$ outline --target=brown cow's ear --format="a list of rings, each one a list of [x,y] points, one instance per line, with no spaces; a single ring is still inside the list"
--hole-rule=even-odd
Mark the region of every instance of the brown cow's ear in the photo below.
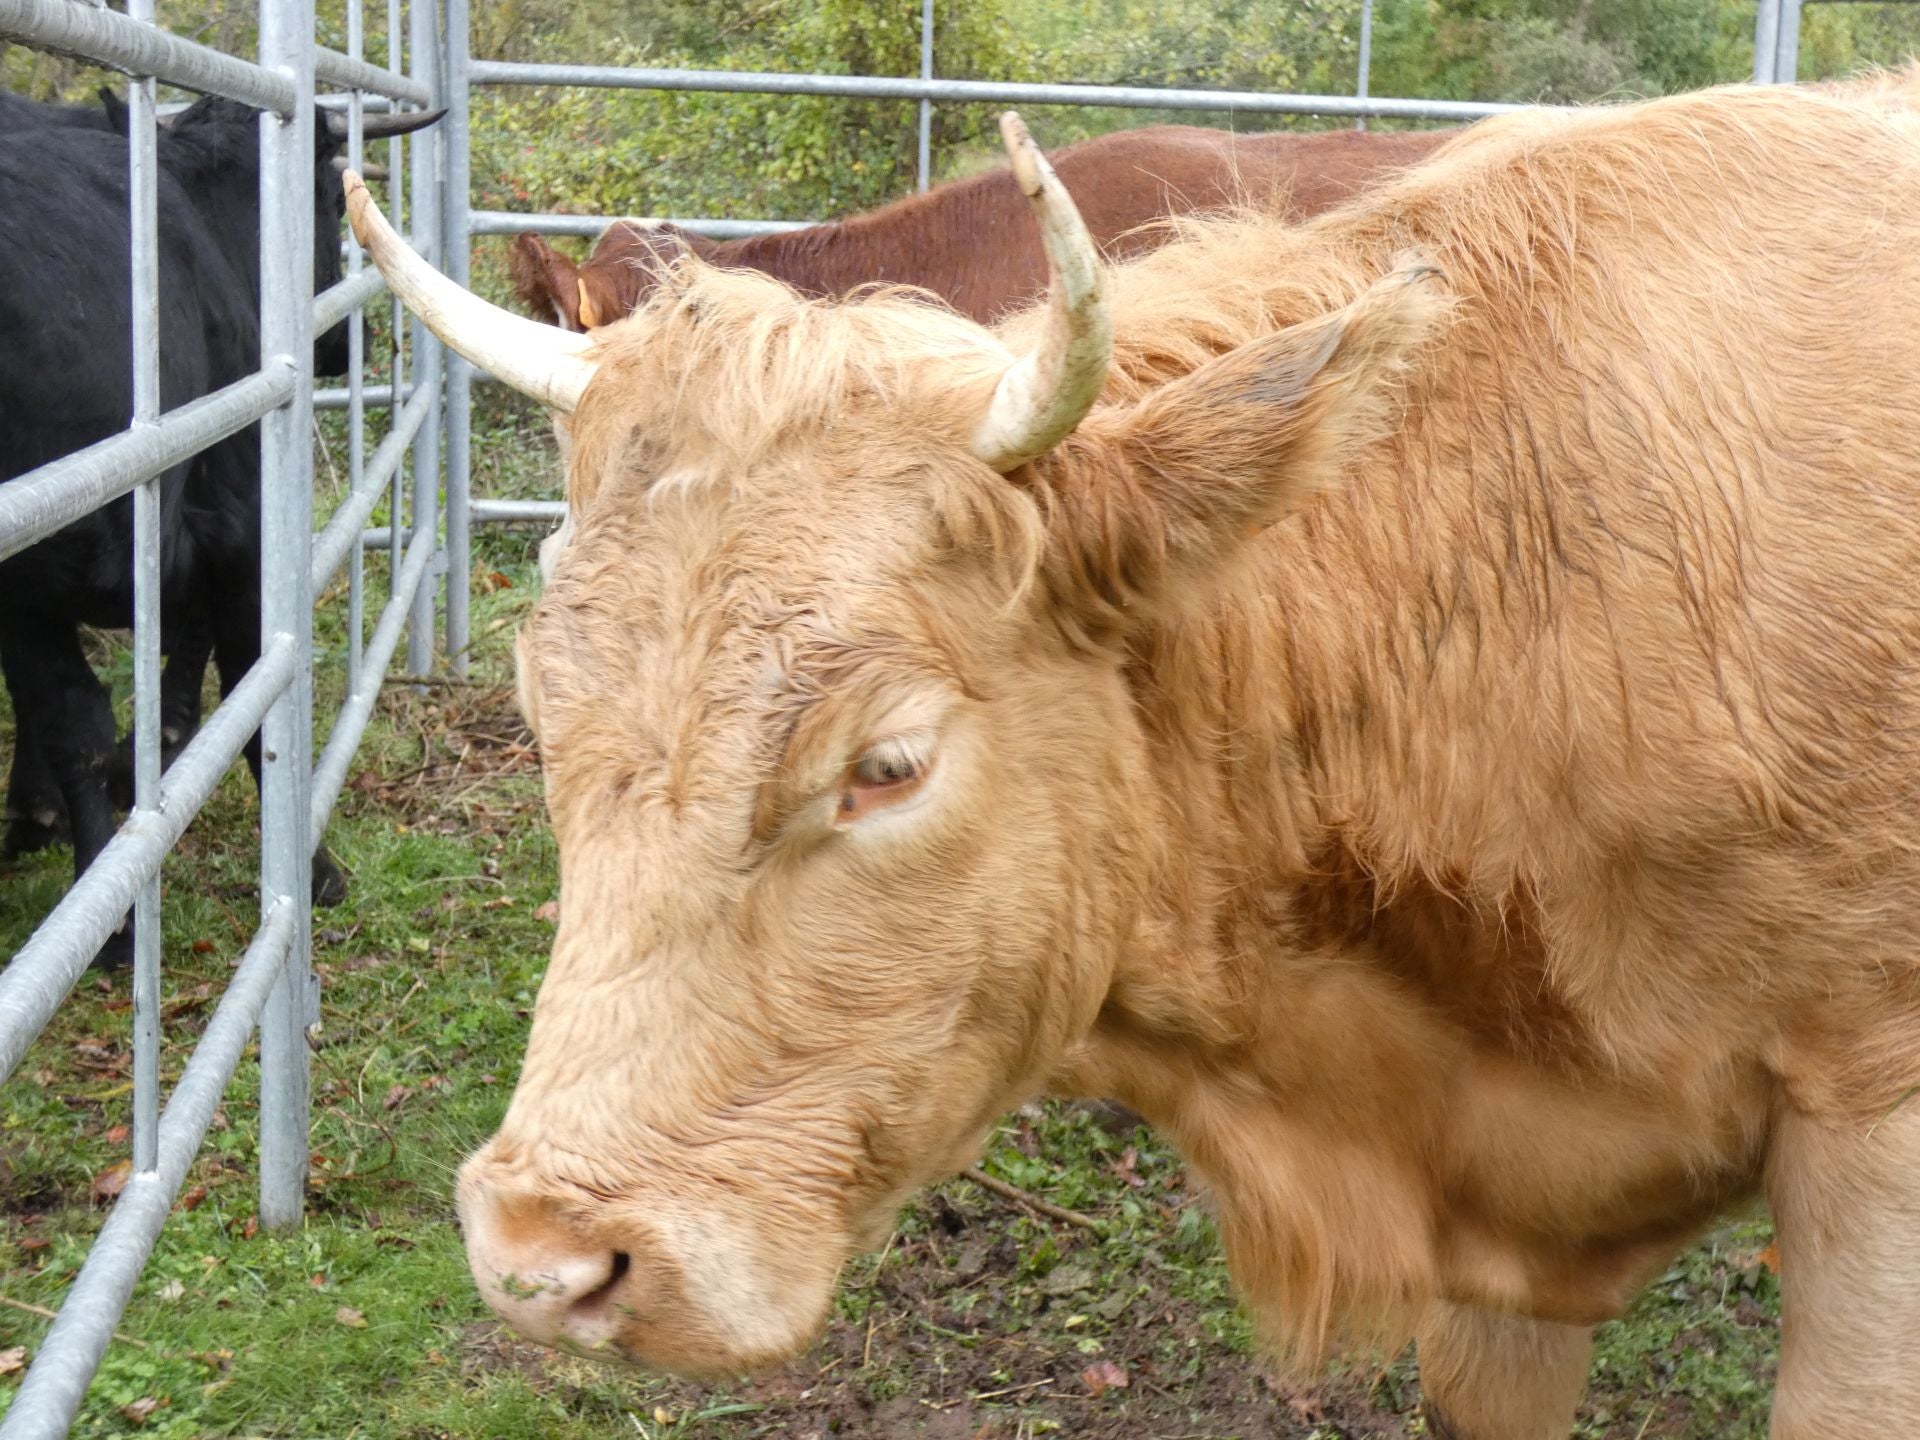
[[[577,268],[572,260],[554,249],[543,237],[530,231],[517,235],[509,260],[510,275],[517,295],[526,309],[534,318],[575,331],[583,330],[578,311]]]
[[[1128,407],[1097,410],[1056,451],[1028,467],[1050,514],[1049,578],[1055,595],[1093,635],[1130,629],[1217,571],[1246,541],[1334,481],[1352,456],[1395,424],[1402,381],[1424,342],[1434,335],[1450,306],[1436,271],[1424,262],[1409,259],[1343,309],[1241,346]]]

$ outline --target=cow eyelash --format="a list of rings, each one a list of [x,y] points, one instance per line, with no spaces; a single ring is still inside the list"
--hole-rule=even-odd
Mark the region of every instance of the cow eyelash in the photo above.
[[[934,741],[930,735],[907,735],[875,743],[845,770],[840,790],[836,817],[843,823],[849,823],[912,798],[931,767]]]
[[[927,768],[930,748],[924,736],[909,736],[882,741],[869,749],[851,768],[851,777],[857,784],[879,787],[907,784],[920,779]]]

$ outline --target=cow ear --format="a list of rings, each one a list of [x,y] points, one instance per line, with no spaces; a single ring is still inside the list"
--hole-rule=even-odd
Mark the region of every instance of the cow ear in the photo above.
[[[1183,600],[1264,529],[1334,482],[1357,453],[1395,424],[1404,377],[1451,307],[1436,269],[1411,256],[1344,308],[1246,344],[1153,391],[1133,406],[1098,409],[1056,450],[1027,468],[1049,515],[1049,588],[1090,635],[1122,633]]]
[[[517,236],[510,255],[509,266],[513,286],[524,307],[536,318],[576,331],[583,329],[578,312],[578,272],[573,261],[553,248],[541,235],[524,232]]]

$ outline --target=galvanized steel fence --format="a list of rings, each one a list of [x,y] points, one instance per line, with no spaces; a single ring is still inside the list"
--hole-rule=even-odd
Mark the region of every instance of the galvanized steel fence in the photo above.
[[[65,1435],[252,1032],[260,1029],[260,1220],[273,1228],[300,1222],[308,1169],[307,1031],[318,1010],[309,960],[310,862],[402,631],[413,620],[409,664],[425,670],[431,643],[439,345],[415,330],[416,385],[373,455],[365,454],[364,307],[385,288],[351,246],[346,278],[317,298],[313,292],[316,82],[346,88],[349,162],[362,163],[364,95],[405,107],[424,107],[440,90],[438,17],[430,3],[412,6],[409,73],[367,62],[361,3],[351,5],[347,54],[315,47],[313,0],[260,0],[258,64],[220,53],[155,27],[152,0],[130,0],[125,15],[68,0],[0,0],[0,37],[128,73],[133,413],[128,430],[0,487],[0,559],[131,491],[134,502],[134,808],[119,832],[0,974],[0,1079],[8,1077],[131,906],[134,924],[132,1172],[0,1424],[5,1440]],[[260,356],[258,372],[163,415],[160,404],[157,82],[252,104],[260,117]],[[261,648],[258,660],[163,776],[160,763],[160,480],[162,473],[258,420],[261,439]],[[160,870],[164,858],[258,728],[263,736],[259,924],[232,979],[162,1109]],[[314,337],[349,318],[349,490],[315,536],[312,433]],[[311,764],[313,603],[344,563],[350,565],[348,696],[317,765]],[[394,553],[387,605],[366,637],[362,530],[383,497],[397,538],[402,520],[401,475],[410,448],[414,456],[412,539]],[[434,256],[443,142],[429,129],[414,139],[412,240]],[[400,307],[394,306],[394,391],[405,393]],[[401,55],[401,0],[388,0],[389,56]],[[405,171],[405,141],[390,141],[395,194]]]
[[[1520,106],[1375,97],[1367,93],[1371,0],[1365,0],[1356,95],[1297,95],[1059,84],[1011,84],[935,78],[932,0],[923,0],[921,75],[911,78],[671,70],[477,61],[470,56],[468,0],[427,0],[386,0],[387,67],[366,61],[364,0],[350,0],[346,54],[313,44],[314,0],[260,0],[259,61],[253,64],[166,33],[153,24],[153,0],[130,0],[126,15],[69,0],[0,0],[0,37],[118,69],[131,76],[129,158],[135,408],[129,430],[0,487],[0,560],[130,491],[135,496],[135,803],[130,819],[0,975],[0,1081],[11,1073],[130,906],[135,928],[133,1172],[0,1425],[0,1440],[64,1435],[257,1022],[261,1036],[260,1220],[283,1228],[301,1219],[308,1160],[307,1028],[318,1012],[309,959],[309,864],[404,632],[408,673],[425,674],[434,663],[434,575],[445,574],[446,656],[459,674],[467,669],[471,524],[560,520],[565,503],[470,497],[471,369],[391,303],[391,382],[366,385],[364,309],[385,287],[349,241],[346,278],[320,297],[311,296],[314,95],[320,81],[345,92],[350,166],[364,166],[363,114],[372,108],[445,106],[440,126],[389,145],[391,208],[407,210],[413,247],[465,285],[473,237],[523,231],[594,237],[613,218],[471,209],[469,97],[474,86],[567,86],[911,100],[919,103],[919,188],[929,183],[928,129],[933,104],[1085,105],[1223,112],[1468,121]],[[261,362],[259,372],[163,415],[158,406],[155,80],[261,108]],[[259,660],[163,776],[159,768],[159,475],[257,419],[262,423],[262,644]],[[160,1095],[160,865],[257,727],[263,731],[261,916],[250,945],[163,1110]],[[323,753],[312,762],[312,609],[343,564],[348,567],[348,691]],[[313,532],[312,415],[317,408],[348,411],[347,494],[317,534]],[[1792,79],[1802,0],[1757,0],[1755,80]],[[317,392],[312,382],[313,337],[345,317],[349,325],[349,383]],[[390,554],[388,597],[368,635],[363,559],[369,544]],[[718,239],[801,228],[800,223],[676,218],[673,224]],[[367,454],[366,411],[392,408],[387,435]],[[389,508],[384,532],[365,528],[383,499]]]

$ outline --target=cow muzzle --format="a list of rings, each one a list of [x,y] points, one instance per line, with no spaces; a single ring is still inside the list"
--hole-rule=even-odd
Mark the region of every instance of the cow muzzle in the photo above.
[[[498,1161],[484,1149],[463,1167],[457,1195],[470,1269],[482,1296],[501,1319],[530,1340],[561,1349],[694,1377],[738,1375],[789,1357],[809,1341],[825,1321],[846,1244],[837,1234],[764,1236],[734,1215],[696,1207],[679,1195],[604,1201]]]

